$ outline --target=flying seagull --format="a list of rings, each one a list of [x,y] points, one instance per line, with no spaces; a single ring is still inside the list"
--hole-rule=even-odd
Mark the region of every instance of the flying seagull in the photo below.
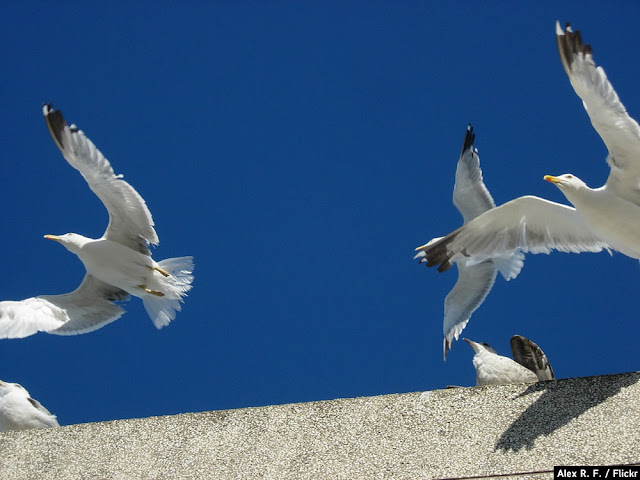
[[[546,356],[537,344],[522,336],[516,335],[511,338],[511,347],[514,360],[497,354],[495,350],[487,343],[479,343],[463,338],[474,350],[473,364],[476,370],[476,381],[478,386],[518,383],[529,383],[538,381],[551,380],[556,378]]]
[[[443,329],[443,356],[445,360],[452,344],[453,339],[457,340],[473,313],[483,302],[493,286],[498,270],[507,281],[517,276],[523,265],[524,255],[520,252],[509,252],[473,265],[468,265],[463,261],[456,262],[458,270],[458,281],[445,299]],[[495,207],[495,202],[484,183],[477,150],[474,146],[475,134],[470,124],[467,128],[457,165],[453,193],[453,203],[462,215],[464,224]],[[425,252],[420,250],[415,257],[422,263],[426,260]],[[441,238],[434,238],[427,245],[434,243]]]
[[[103,236],[96,240],[74,233],[59,235],[45,235],[45,238],[57,241],[80,258],[87,272],[79,287],[70,293],[59,295],[43,295],[19,301],[0,301],[0,338],[22,338],[40,331],[62,335],[80,334],[96,330],[119,318],[125,312],[116,302],[127,301],[131,295],[141,298],[148,314],[157,328],[161,328],[173,320],[193,280],[193,257],[170,258],[157,263],[151,258],[149,244],[155,245],[159,242],[151,215],[143,199],[130,184],[115,174],[109,162],[76,125],[68,125],[60,112],[45,104],[43,110],[46,124],[54,141],[69,164],[80,172],[92,190],[104,204],[109,214],[109,223]]]
[[[428,266],[438,266],[439,271],[447,270],[453,262],[466,262],[469,266],[504,253],[518,251],[536,253],[548,253],[554,249],[566,252],[616,250],[632,258],[640,259],[640,146],[640,125],[629,116],[603,70],[594,63],[592,48],[582,43],[580,32],[572,30],[569,24],[563,29],[556,23],[556,37],[562,64],[576,93],[581,99],[594,127],[608,148],[607,162],[611,172],[604,186],[593,189],[571,174],[556,176],[546,175],[544,179],[556,185],[575,208],[531,196],[520,197],[497,208],[490,210],[436,242],[417,248],[423,252]]]
[[[30,397],[29,392],[23,387],[16,383],[8,383],[0,380],[0,432],[11,430],[22,430],[36,428],[43,428],[60,426],[55,415],[51,414],[45,407],[36,400]]]

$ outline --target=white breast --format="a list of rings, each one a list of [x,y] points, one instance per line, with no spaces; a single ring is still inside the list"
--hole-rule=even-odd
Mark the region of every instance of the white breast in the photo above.
[[[148,256],[127,247],[119,243],[104,239],[100,239],[88,243],[82,249],[78,255],[84,264],[87,272],[106,283],[120,288],[131,294],[139,296],[140,291],[136,287],[146,284],[151,272],[149,267],[153,266],[153,260]]]
[[[640,206],[630,202],[610,192],[605,188],[588,191],[586,195],[581,195],[576,198],[569,198],[579,212],[583,216],[590,227],[598,236],[616,250],[633,258],[640,259]]]

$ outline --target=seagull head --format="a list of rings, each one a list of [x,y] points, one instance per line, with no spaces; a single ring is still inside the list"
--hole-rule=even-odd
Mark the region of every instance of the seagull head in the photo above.
[[[574,175],[570,174],[562,174],[564,175],[557,176],[545,175],[544,180],[552,183],[562,190],[578,190],[582,188],[587,186],[583,181]]]
[[[62,244],[66,248],[70,251],[77,254],[84,245],[90,241],[88,238],[78,234],[72,233],[68,233],[63,235],[44,235],[44,238],[56,241]]]
[[[469,344],[472,348],[476,354],[480,354],[482,352],[488,352],[496,354],[498,353],[487,343],[485,342],[478,343],[480,342],[475,342],[466,338],[462,339]]]

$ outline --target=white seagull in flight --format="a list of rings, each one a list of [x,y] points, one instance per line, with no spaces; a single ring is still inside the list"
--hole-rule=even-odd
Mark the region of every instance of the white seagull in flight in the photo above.
[[[80,258],[87,272],[80,286],[72,292],[60,295],[43,295],[19,301],[0,301],[0,338],[22,338],[40,331],[62,335],[86,333],[98,329],[120,317],[125,311],[115,302],[128,300],[130,295],[141,298],[148,314],[157,328],[161,328],[173,320],[187,291],[191,289],[193,264],[192,257],[170,258],[157,263],[150,257],[149,244],[155,245],[159,243],[151,215],[143,199],[130,184],[115,174],[109,162],[81,130],[74,125],[68,126],[60,111],[53,110],[52,105],[44,105],[43,112],[49,132],[68,163],[82,174],[91,189],[102,201],[109,213],[109,224],[103,236],[96,240],[74,233],[44,236],[58,242]]]
[[[519,335],[511,337],[511,348],[514,359],[499,355],[488,343],[479,343],[463,338],[474,350],[473,364],[476,370],[476,381],[478,386],[510,384],[515,383],[528,383],[549,380],[553,380],[555,376],[546,356],[540,347],[530,340]]]
[[[556,27],[557,42],[563,66],[575,91],[581,99],[594,127],[610,151],[607,160],[611,172],[604,186],[593,189],[571,174],[543,177],[558,187],[575,208],[531,196],[521,197],[488,211],[437,241],[417,248],[423,253],[428,266],[439,265],[438,271],[448,270],[453,262],[464,262],[468,265],[473,265],[502,254],[515,251],[538,253],[548,253],[554,249],[566,252],[596,252],[613,249],[635,259],[640,259],[640,126],[626,111],[602,68],[595,66],[591,46],[583,45],[579,31],[573,32],[568,23],[564,31],[557,22]]]
[[[517,276],[523,265],[524,255],[520,252],[509,252],[473,265],[468,265],[463,261],[456,262],[458,270],[458,281],[445,299],[443,329],[443,356],[445,361],[454,339],[457,340],[468,322],[472,314],[483,302],[493,286],[498,270],[507,281]],[[474,146],[475,134],[471,125],[468,125],[457,165],[453,193],[453,202],[463,217],[464,224],[495,207],[495,202],[484,183],[478,153]],[[420,250],[416,256],[422,264],[425,260],[425,252]],[[441,238],[434,238],[427,245],[434,243]]]
[[[36,400],[30,397],[29,392],[23,387],[16,383],[8,383],[0,380],[0,432],[11,430],[22,430],[36,428],[43,428],[60,426],[55,415],[51,414],[46,408]]]

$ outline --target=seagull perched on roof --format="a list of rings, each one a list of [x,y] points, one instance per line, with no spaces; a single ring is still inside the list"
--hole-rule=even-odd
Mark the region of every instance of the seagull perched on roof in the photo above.
[[[23,387],[16,383],[8,383],[0,380],[0,432],[11,430],[20,430],[36,428],[43,428],[60,426],[55,415],[51,414],[46,408],[36,400],[30,397],[29,392]]]
[[[493,286],[498,270],[507,281],[517,276],[523,265],[524,255],[520,252],[508,252],[472,265],[467,265],[465,261],[457,261],[458,279],[454,287],[445,299],[443,329],[443,356],[445,361],[453,340],[457,340],[460,334],[467,324],[472,314],[483,302]],[[453,194],[453,202],[463,217],[464,223],[467,223],[485,212],[495,207],[495,202],[484,183],[477,150],[474,146],[475,134],[471,125],[468,125],[457,164]],[[415,258],[419,258],[421,263],[426,261],[425,251],[419,251]],[[434,238],[426,246],[441,239]]]
[[[556,185],[575,208],[531,196],[520,197],[488,211],[437,241],[417,248],[423,253],[428,266],[438,266],[439,271],[447,270],[453,262],[464,262],[468,265],[474,265],[501,254],[516,251],[536,253],[548,253],[554,249],[566,252],[616,250],[632,258],[640,259],[640,157],[640,126],[626,111],[602,68],[595,65],[591,46],[583,44],[579,30],[574,32],[568,23],[564,30],[556,23],[556,37],[562,64],[576,93],[581,99],[594,127],[608,148],[607,162],[610,168],[610,174],[604,186],[593,189],[572,174],[565,174],[557,177],[548,175],[543,178]]]
[[[79,234],[45,235],[45,238],[56,241],[78,256],[87,272],[79,287],[72,292],[60,295],[43,295],[19,301],[0,301],[0,338],[22,338],[40,331],[62,335],[78,334],[93,331],[119,318],[125,312],[116,302],[128,300],[130,295],[141,298],[148,314],[157,328],[161,328],[173,320],[187,291],[191,289],[193,264],[192,257],[171,258],[156,263],[151,257],[149,244],[159,244],[152,217],[145,202],[133,187],[114,172],[109,162],[81,130],[74,125],[69,126],[60,112],[45,104],[43,110],[46,124],[54,141],[69,164],[80,172],[92,190],[104,204],[109,214],[109,223],[103,236],[96,240]]]
[[[475,342],[465,338],[464,339],[474,350],[473,364],[476,370],[477,386],[519,383],[529,383],[538,381],[551,380],[556,378],[546,356],[537,344],[522,336],[516,335],[511,338],[511,347],[514,360],[497,354],[495,350],[488,344]]]

